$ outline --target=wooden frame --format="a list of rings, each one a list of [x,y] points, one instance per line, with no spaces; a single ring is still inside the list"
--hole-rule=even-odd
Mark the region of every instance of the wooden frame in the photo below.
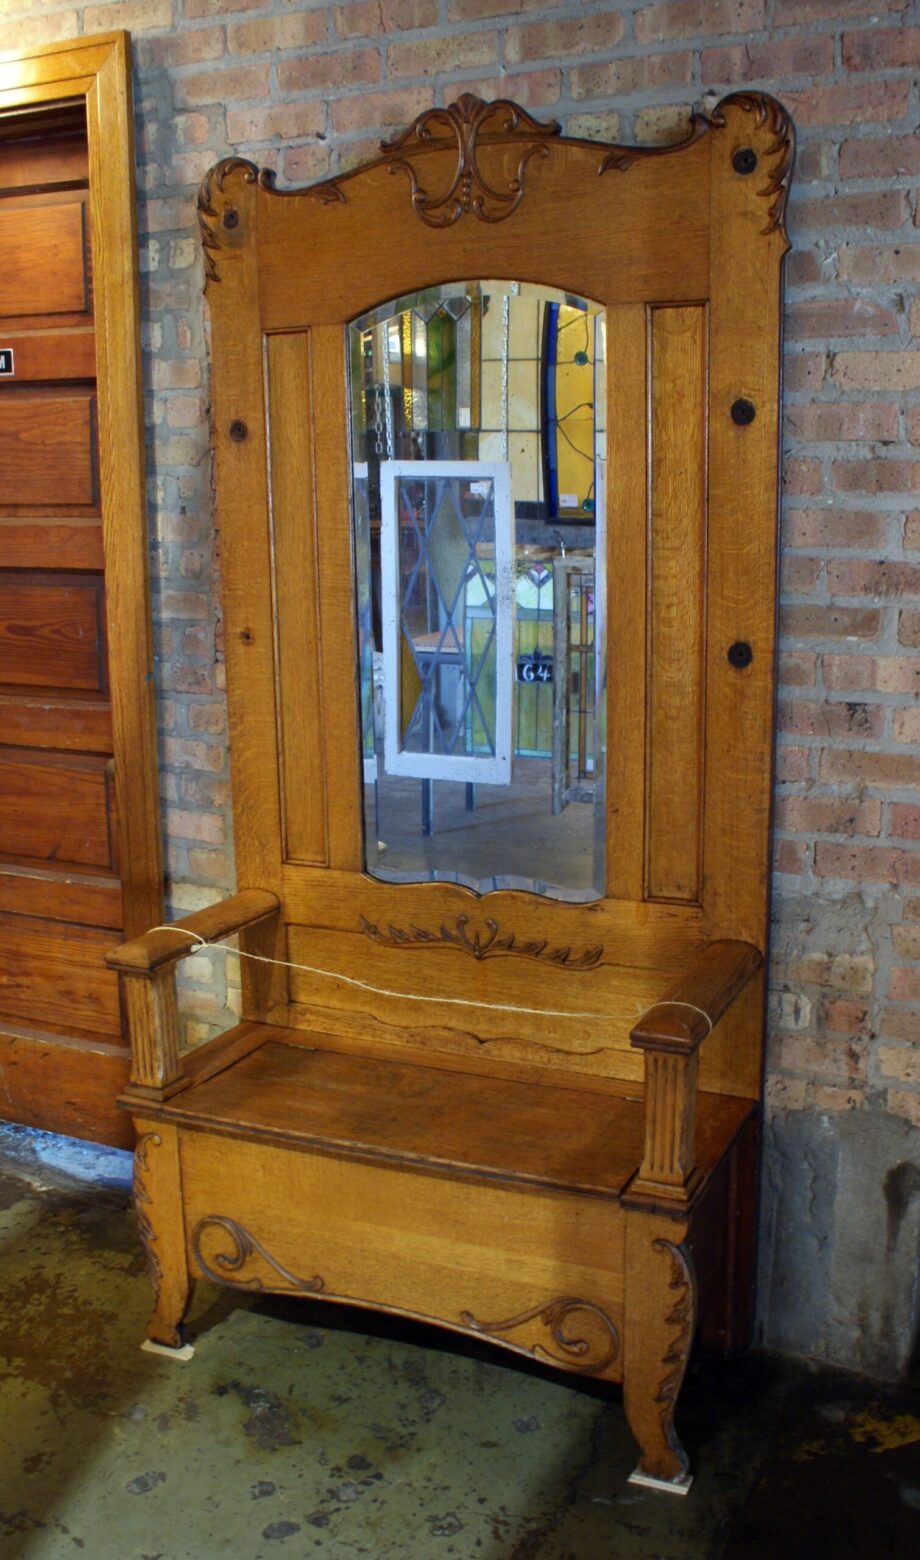
[[[162,917],[163,898],[157,749],[147,565],[147,513],[134,180],[134,134],[128,33],[116,32],[0,54],[0,114],[82,99],[86,108],[90,168],[101,502],[106,575],[107,629],[124,929],[133,936]],[[88,1124],[63,1112],[58,1123],[62,1130],[109,1132],[122,1142],[130,1141],[113,1103],[127,1073],[127,1059],[118,1046],[98,1046],[92,1059],[98,1064],[98,1112]],[[41,1074],[48,1093],[48,1044],[17,1039],[14,1078]],[[69,1066],[65,1046],[61,1065]]]
[[[150,1336],[174,1345],[195,1278],[324,1295],[426,1318],[624,1386],[626,1410],[641,1448],[638,1480],[681,1493],[689,1483],[673,1413],[696,1328],[717,1347],[744,1345],[750,1316],[769,870],[783,212],[794,141],[783,107],[760,94],[734,94],[675,147],[621,148],[563,138],[513,104],[469,97],[423,115],[371,165],[283,197],[251,164],[230,158],[206,178],[199,200],[213,328],[217,478],[222,534],[239,892],[232,901],[125,945],[110,956],[134,994],[134,1075],[126,1099],[149,1148],[140,1166],[141,1224],[158,1289]],[[452,279],[517,278],[575,292],[607,308],[607,473],[615,473],[616,524],[607,524],[606,895],[584,905],[512,890],[477,895],[453,882],[385,883],[364,874],[355,675],[326,648],[356,641],[351,557],[344,327],[383,301]],[[244,955],[244,1023],[190,1057],[179,1059],[171,967],[192,948],[239,930]],[[675,646],[687,646],[685,673],[675,675]]]
[[[513,603],[511,593],[512,513],[507,462],[458,463],[447,461],[408,462],[392,460],[382,463],[382,527],[381,531],[383,644],[386,722],[385,745],[386,772],[395,775],[508,785],[511,772],[511,702],[509,680],[498,675],[496,687],[495,753],[487,756],[408,753],[402,746],[400,730],[404,715],[399,697],[400,615],[399,529],[394,484],[405,476],[417,480],[460,477],[464,480],[489,480],[493,485],[496,609],[496,668],[511,668]]]

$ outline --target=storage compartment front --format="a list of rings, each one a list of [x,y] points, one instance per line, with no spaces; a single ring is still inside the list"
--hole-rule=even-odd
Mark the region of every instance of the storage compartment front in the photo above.
[[[530,1188],[455,1179],[185,1130],[180,1137],[189,1268],[193,1276],[242,1288],[314,1295],[417,1316],[480,1335],[569,1370],[621,1380],[624,1246],[623,1212],[616,1203],[593,1197],[539,1192]]]

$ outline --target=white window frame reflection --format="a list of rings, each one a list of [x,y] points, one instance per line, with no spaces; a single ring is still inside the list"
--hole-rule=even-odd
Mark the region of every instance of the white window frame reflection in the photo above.
[[[385,460],[381,462],[381,567],[384,706],[384,763],[385,773],[424,780],[435,779],[495,785],[510,785],[512,765],[513,645],[514,597],[513,536],[514,525],[511,498],[510,469],[507,462]],[[402,747],[400,709],[401,624],[400,533],[397,496],[401,479],[414,481],[455,479],[466,483],[491,482],[494,509],[495,585],[495,711],[494,754],[446,754],[413,752]]]

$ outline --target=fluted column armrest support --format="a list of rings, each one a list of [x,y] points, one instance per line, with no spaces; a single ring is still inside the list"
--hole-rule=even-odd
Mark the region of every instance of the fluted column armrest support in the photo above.
[[[679,1206],[690,1201],[699,1179],[695,1163],[695,1127],[699,1048],[731,1005],[764,963],[761,952],[746,942],[725,940],[709,944],[673,989],[645,1013],[631,1032],[631,1044],[645,1051],[645,1140],[643,1160],[629,1194],[637,1200]]]
[[[696,1051],[763,963],[763,956],[756,947],[746,942],[724,940],[709,944],[675,986],[643,1015],[631,1032],[631,1044],[642,1049],[672,1052],[688,1055]]]
[[[154,929],[114,949],[105,956],[107,965],[123,974],[151,977],[165,965],[173,964],[195,950],[202,939],[206,942],[220,941],[277,913],[281,903],[276,895],[267,890],[249,889],[180,919],[163,928]]]
[[[123,982],[133,1062],[128,1094],[135,1097],[165,1099],[186,1085],[180,1053],[178,1014],[175,984],[175,964],[204,943],[218,942],[277,914],[281,904],[275,893],[251,888],[162,928],[152,929],[140,937],[124,943],[106,955],[107,966],[130,978]]]

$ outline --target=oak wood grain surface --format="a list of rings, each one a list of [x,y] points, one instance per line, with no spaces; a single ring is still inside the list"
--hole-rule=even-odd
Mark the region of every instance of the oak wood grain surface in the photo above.
[[[157,932],[117,951],[134,1017],[132,1083],[124,1097],[145,1127],[151,1179],[139,1189],[160,1258],[152,1336],[177,1339],[191,1278],[342,1299],[437,1320],[563,1367],[623,1382],[643,1474],[683,1489],[687,1465],[674,1414],[702,1303],[710,1336],[736,1337],[755,1205],[751,1152],[738,1148],[759,1096],[768,873],[775,534],[778,314],[792,130],[782,106],[756,93],[728,98],[676,148],[632,149],[566,140],[516,106],[464,97],[422,116],[373,163],[303,192],[276,193],[252,165],[232,158],[208,173],[199,200],[212,324],[217,494],[222,537],[236,838],[242,893],[278,905],[243,933],[243,948],[289,964],[244,968],[243,1023],[182,1070],[171,964],[194,944]],[[364,871],[344,326],[373,305],[436,283],[492,276],[547,283],[596,301],[608,312],[608,364],[607,729],[604,897],[585,905],[519,892],[476,895],[452,882],[384,883]],[[318,577],[298,596],[290,565],[313,559]],[[759,176],[746,180],[733,155],[753,148]],[[322,717],[311,724],[297,657]],[[754,646],[749,666],[727,654],[736,639]],[[738,397],[754,399],[755,418],[732,416]]]
[[[85,241],[85,205],[81,199],[71,199],[64,203],[31,206],[24,209],[0,210],[0,317],[40,314],[54,315],[80,312],[87,307],[87,283]]]
[[[91,393],[60,395],[32,392],[28,397],[0,399],[0,455],[4,476],[4,497],[21,505],[65,504],[92,506],[96,500],[93,401]]]
[[[314,1038],[314,1047],[287,1043],[284,1032],[264,1026],[262,1044],[243,1060],[176,1096],[164,1107],[165,1117],[188,1123],[219,1125],[248,1136],[272,1137],[378,1158],[616,1196],[634,1174],[641,1158],[644,1111],[641,1098],[587,1094],[546,1081],[532,1084],[498,1081],[489,1075],[459,1074],[431,1067],[387,1061],[356,1052],[325,1051],[321,1035]],[[705,1175],[713,1170],[750,1111],[750,1102],[700,1093],[698,1100],[699,1159]],[[247,1028],[245,1044],[256,1037]]]
[[[30,857],[38,861],[89,868],[114,870],[113,798],[105,760],[101,757],[53,755],[29,756],[12,749],[0,748],[0,857]]]
[[[624,1221],[618,1204],[600,1198],[567,1196],[537,1187],[513,1187],[483,1180],[476,1183],[380,1165],[179,1130],[189,1272],[252,1288],[316,1294],[434,1320],[458,1330],[483,1334],[499,1345],[533,1355],[545,1362],[618,1381],[622,1371],[622,1342]],[[554,1336],[551,1303],[570,1299],[596,1309],[572,1311]],[[559,1345],[561,1337],[584,1341],[584,1347]],[[244,1232],[240,1250],[228,1221]],[[255,1237],[261,1248],[250,1247],[245,1237]],[[317,1216],[328,1208],[335,1217]]]
[[[102,613],[102,580],[98,575],[48,576],[41,578],[12,571],[0,577],[0,683],[12,687],[42,687],[50,690],[104,691],[105,685],[104,619]]]

